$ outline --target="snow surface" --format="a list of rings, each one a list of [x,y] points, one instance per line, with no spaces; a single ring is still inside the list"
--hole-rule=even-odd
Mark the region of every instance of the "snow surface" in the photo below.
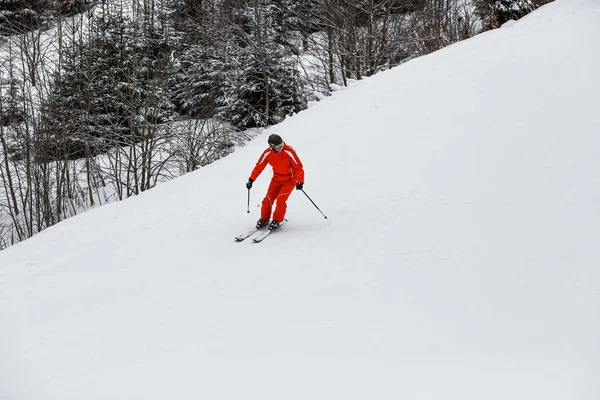
[[[233,155],[129,200],[99,208],[70,219],[0,253],[0,399],[36,400],[149,399],[477,399],[600,399],[600,114],[598,110],[600,87],[600,2],[593,0],[557,0],[505,29],[491,31],[362,81],[270,129]],[[294,192],[289,202],[287,225],[260,244],[235,243],[232,237],[254,225],[271,173],[266,170],[253,187],[251,214],[246,214],[246,179],[273,131],[296,148],[306,167],[306,191],[329,217],[326,221],[302,193]]]

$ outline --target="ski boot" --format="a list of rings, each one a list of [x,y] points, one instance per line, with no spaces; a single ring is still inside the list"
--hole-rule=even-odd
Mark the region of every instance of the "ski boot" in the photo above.
[[[270,224],[268,229],[270,230],[274,230],[280,227],[280,222],[273,220]]]
[[[256,229],[260,229],[268,225],[269,221],[270,220],[265,220],[261,218],[257,221],[256,228]]]

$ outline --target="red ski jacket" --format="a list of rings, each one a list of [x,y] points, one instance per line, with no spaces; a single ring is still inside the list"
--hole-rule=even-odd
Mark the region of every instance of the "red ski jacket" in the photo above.
[[[255,181],[265,168],[268,163],[273,167],[273,179],[280,182],[293,179],[297,182],[304,183],[304,174],[303,165],[300,160],[294,149],[284,142],[284,146],[282,150],[276,153],[269,148],[264,151],[258,161],[249,178]]]

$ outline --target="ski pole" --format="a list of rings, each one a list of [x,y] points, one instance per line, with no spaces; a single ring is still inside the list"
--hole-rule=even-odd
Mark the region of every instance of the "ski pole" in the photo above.
[[[314,202],[302,188],[302,191],[311,202],[324,217],[326,220],[327,218],[327,217],[319,208]]]
[[[247,213],[250,213],[249,207],[250,203],[250,189],[248,189],[248,196],[247,209]]]

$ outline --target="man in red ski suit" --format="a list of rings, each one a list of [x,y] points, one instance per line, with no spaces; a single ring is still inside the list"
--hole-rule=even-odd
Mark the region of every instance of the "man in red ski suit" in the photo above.
[[[271,216],[273,204],[276,202],[276,207],[269,229],[277,229],[283,220],[287,209],[286,201],[295,187],[298,190],[302,190],[304,182],[304,173],[303,166],[299,158],[294,149],[285,143],[279,135],[275,134],[271,134],[268,139],[269,148],[263,152],[251,174],[246,186],[249,190],[253,183],[269,163],[273,169],[273,176],[266,195],[262,202],[261,217],[257,222],[257,228],[261,228],[267,225]]]

